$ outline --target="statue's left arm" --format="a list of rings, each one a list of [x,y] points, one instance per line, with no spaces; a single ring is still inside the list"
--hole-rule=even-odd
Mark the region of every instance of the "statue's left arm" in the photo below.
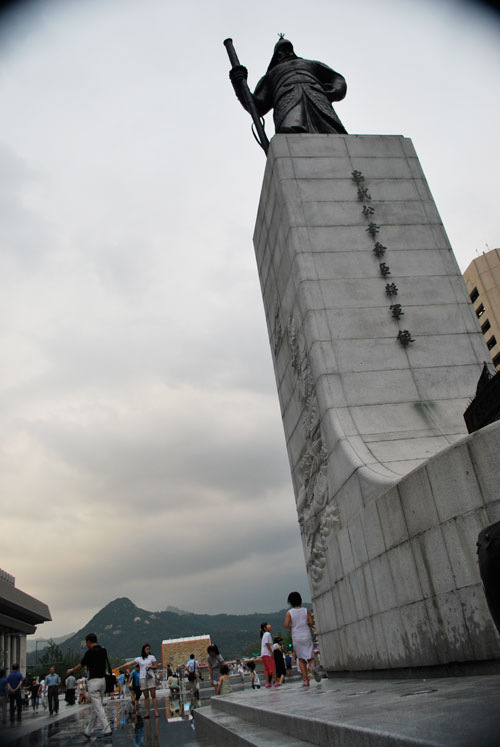
[[[316,72],[318,78],[321,82],[325,92],[330,102],[342,100],[345,97],[347,89],[347,85],[344,77],[323,63],[319,62],[315,62]]]

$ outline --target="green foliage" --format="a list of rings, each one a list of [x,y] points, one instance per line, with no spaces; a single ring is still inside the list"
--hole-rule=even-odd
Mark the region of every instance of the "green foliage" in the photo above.
[[[292,648],[292,643],[291,634],[290,630],[286,629],[282,636],[282,645],[283,651],[284,653],[291,652]]]
[[[124,663],[124,657],[122,656],[110,656],[109,659],[110,664],[112,669],[116,668],[120,666]]]
[[[253,658],[260,655],[260,646],[257,646],[257,640],[255,644],[251,644],[245,647],[237,658],[244,658],[246,659]],[[257,648],[259,649],[257,652]]]
[[[70,649],[64,652],[62,648],[50,639],[47,647],[40,652],[37,663],[35,656],[30,656],[27,671],[27,677],[37,677],[42,678],[47,674],[51,666],[54,666],[57,674],[64,680],[66,676],[67,669],[75,666],[80,660],[82,656]]]
[[[49,639],[48,646],[41,655],[39,660],[41,665],[47,669],[51,666],[55,666],[57,672],[57,666],[61,664],[63,660],[63,653],[61,649],[53,640],[54,639]]]

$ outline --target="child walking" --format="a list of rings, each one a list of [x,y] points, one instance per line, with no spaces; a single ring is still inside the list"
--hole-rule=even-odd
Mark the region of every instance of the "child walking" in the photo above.
[[[260,689],[260,679],[255,669],[255,661],[250,660],[245,663],[247,667],[250,671],[251,685],[252,689]]]
[[[232,692],[232,687],[230,681],[229,668],[227,664],[222,664],[220,667],[220,674],[216,690],[216,695],[223,695],[228,694]]]
[[[275,636],[273,644],[273,653],[276,672],[276,678],[279,682],[280,686],[284,684],[286,675],[286,670],[282,646],[282,638],[279,636]]]
[[[306,608],[302,607],[302,600],[301,595],[297,592],[291,592],[288,597],[288,602],[292,608],[286,614],[284,624],[286,628],[291,630],[292,641],[295,653],[298,660],[304,686],[309,686],[309,678],[307,669],[308,663],[313,676],[318,683],[322,679],[316,667],[314,655],[314,647],[311,629],[314,624],[311,614]]]
[[[272,625],[267,622],[262,622],[260,631],[261,641],[261,656],[264,667],[264,669],[266,680],[265,688],[271,688],[273,680],[275,688],[279,686],[279,684],[276,680],[276,674],[273,651],[272,647],[273,643],[271,633]]]
[[[215,690],[217,695],[217,687],[220,675],[221,667],[225,662],[216,644],[211,644],[207,649],[207,663],[210,681]]]
[[[244,690],[245,680],[245,671],[243,663],[238,659],[236,663],[237,665],[237,673],[239,674],[241,681],[242,690]]]

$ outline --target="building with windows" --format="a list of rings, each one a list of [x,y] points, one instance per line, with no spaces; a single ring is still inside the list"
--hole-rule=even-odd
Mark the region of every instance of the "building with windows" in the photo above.
[[[200,636],[193,636],[174,639],[167,639],[162,642],[162,667],[165,672],[168,664],[174,671],[178,665],[184,665],[192,653],[194,654],[196,659],[200,662],[200,665],[205,663],[207,655],[207,647],[211,644],[210,635],[204,635]]]
[[[472,261],[463,274],[471,300],[494,365],[500,371],[500,249],[497,248],[484,253]]]
[[[36,625],[52,619],[47,605],[15,587],[15,577],[0,569],[0,666],[10,672],[13,663],[19,663],[21,672],[26,675],[26,635],[36,633]]]

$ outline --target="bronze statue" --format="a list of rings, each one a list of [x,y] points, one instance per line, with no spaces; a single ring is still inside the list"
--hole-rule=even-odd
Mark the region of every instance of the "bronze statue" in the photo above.
[[[479,568],[486,599],[492,618],[499,633],[500,633],[500,520],[482,529],[479,534],[477,544],[477,548]]]
[[[251,113],[255,121],[255,115],[251,108],[252,103],[257,116],[262,118],[272,107],[276,133],[302,133],[347,134],[330,102],[342,100],[345,96],[347,87],[344,77],[321,62],[307,60],[299,57],[295,54],[292,43],[288,39],[280,38],[276,45],[267,72],[258,83],[253,94],[249,92],[246,81],[248,72],[244,66],[240,65],[234,52],[230,57],[233,67],[230,72],[230,78],[237,96],[245,109]],[[232,40],[226,40],[225,44],[230,54],[229,44]]]

